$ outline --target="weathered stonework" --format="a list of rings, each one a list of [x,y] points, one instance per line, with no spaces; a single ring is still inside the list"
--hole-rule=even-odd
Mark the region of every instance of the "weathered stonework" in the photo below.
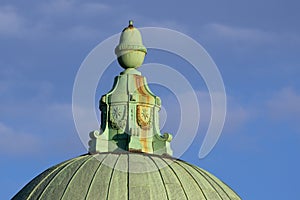
[[[90,147],[89,149],[90,153],[95,153],[121,150],[159,154],[167,154],[172,155],[172,151],[169,143],[173,137],[166,133],[162,136],[159,126],[159,112],[161,105],[161,100],[150,91],[145,78],[136,69],[143,63],[144,57],[147,51],[143,45],[141,36],[139,31],[131,24],[123,30],[120,38],[120,42],[115,51],[118,57],[118,62],[125,70],[116,77],[114,83],[112,90],[108,93],[101,97],[99,105],[101,113],[101,126],[100,131],[95,131],[90,134],[91,139],[89,143]]]

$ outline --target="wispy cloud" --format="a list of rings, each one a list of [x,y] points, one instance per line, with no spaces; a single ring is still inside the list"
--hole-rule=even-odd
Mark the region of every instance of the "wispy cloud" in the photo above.
[[[0,35],[6,35],[4,36],[12,35],[16,36],[20,34],[20,32],[23,32],[24,26],[25,21],[23,17],[18,14],[16,9],[14,7],[10,6],[3,6],[1,7],[0,8]]]
[[[158,21],[154,21],[153,19],[149,19],[145,17],[142,17],[144,22],[146,25],[147,26],[151,27],[151,26],[155,27],[159,27],[172,29],[178,31],[188,34],[191,29],[186,25],[181,23],[180,22],[169,19],[161,19]],[[141,20],[139,16],[137,19]]]
[[[208,126],[209,122],[211,118],[211,103],[210,94],[206,91],[187,91],[179,94],[176,94],[178,99],[184,99],[185,102],[179,102],[185,105],[186,110],[181,111],[188,115],[185,115],[191,123],[199,123],[199,121],[194,121],[196,120],[195,115],[196,110],[195,106],[199,106],[200,116],[200,129],[202,133]],[[254,108],[243,105],[241,101],[240,103],[234,96],[227,95],[227,109],[225,123],[223,132],[227,134],[231,134],[235,133],[257,114]],[[175,110],[182,109],[175,99],[171,99],[168,97],[164,97],[167,99],[162,99],[163,105],[166,104],[173,109],[169,110],[165,110],[162,112],[166,112],[167,115],[163,114],[164,121],[168,123],[172,122],[178,124],[180,122],[173,119],[181,120],[173,114],[177,113],[181,113]],[[191,104],[188,99],[194,97],[192,96],[196,95],[198,99],[198,105]],[[189,132],[188,129],[184,131]]]
[[[35,154],[40,151],[41,146],[41,139],[35,135],[23,132],[23,131],[16,130],[8,126],[1,122],[0,123],[0,133],[1,137],[0,144],[0,152],[1,154],[14,155],[26,154],[28,153]]]
[[[3,121],[1,124],[1,139],[0,145],[4,148],[18,145],[13,149],[19,150],[19,148],[23,148],[25,152],[39,151],[47,151],[47,147],[66,141],[70,142],[78,140],[77,135],[74,130],[71,106],[71,103],[59,101],[58,99],[54,97],[56,88],[50,83],[46,81],[33,81],[25,80],[20,85],[19,81],[9,82],[4,82],[6,86],[2,88],[2,91],[0,101],[0,122]],[[60,148],[65,148],[62,144]],[[12,124],[9,126],[6,124]],[[87,135],[89,130],[87,130]]]
[[[276,93],[275,93],[271,99],[267,101],[267,106],[269,110],[269,114],[270,114],[272,118],[280,120],[294,121],[298,121],[300,118],[300,94],[296,92],[293,88],[288,87],[282,89]]]
[[[237,133],[242,127],[246,125],[248,121],[252,119],[256,115],[255,110],[256,109],[243,105],[241,101],[240,103],[234,96],[231,96],[227,95],[227,99],[228,105],[227,109],[226,120],[224,128],[224,132],[229,133]]]
[[[204,37],[208,39],[222,41],[224,42],[229,41],[236,43],[242,42],[240,44],[255,45],[266,45],[264,44],[273,45],[285,43],[295,42],[300,43],[300,37],[296,34],[291,33],[282,31],[283,32],[274,32],[257,28],[247,27],[240,27],[229,25],[222,24],[218,23],[210,23],[202,26],[200,31],[201,37]]]
[[[22,119],[20,123],[14,123],[10,126],[0,121],[0,152],[6,155],[24,155],[29,152],[32,155],[40,155],[40,153],[55,154],[81,148],[78,138],[78,134],[74,128],[72,115],[71,104],[47,102],[41,103],[35,102],[28,102],[28,101],[23,104],[19,104],[5,105],[7,112],[11,111],[11,116],[5,118],[6,121],[11,121],[11,117],[16,119],[14,121],[18,122]],[[51,152],[48,151],[55,146],[55,150]],[[26,131],[20,130],[21,127],[25,127]],[[85,133],[88,138],[89,129]],[[3,110],[2,105],[0,110]]]
[[[107,12],[111,11],[111,7],[106,4],[101,3],[97,2],[98,3],[92,2],[94,3],[89,2],[91,3],[85,3],[83,6],[83,8],[84,12],[90,14],[88,15],[97,14],[104,14],[102,13]]]
[[[16,37],[21,38],[34,39],[43,38],[55,35],[56,37],[60,37],[68,39],[82,39],[93,38],[100,35],[104,30],[100,27],[96,27],[93,25],[98,18],[112,9],[106,4],[95,2],[91,2],[67,0],[55,0],[45,3],[41,2],[30,8],[30,14],[26,9],[9,5],[7,6],[0,6],[0,35],[12,38]]]
[[[244,28],[228,26],[222,24],[212,23],[214,24],[209,24],[205,26],[205,28],[226,39],[242,40],[247,41],[255,41],[264,42],[273,41],[274,37],[275,37],[273,33],[263,31],[258,29]]]
[[[73,0],[55,0],[45,3],[41,3],[38,7],[40,11],[47,15],[56,16],[54,17],[63,16],[68,16],[72,17],[72,16],[76,15],[76,17],[86,17],[91,16],[98,15],[102,14],[111,10],[111,7],[107,4],[97,2],[79,1]]]

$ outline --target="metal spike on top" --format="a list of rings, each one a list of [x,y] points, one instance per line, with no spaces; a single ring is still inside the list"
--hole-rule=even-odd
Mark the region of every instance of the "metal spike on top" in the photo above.
[[[101,127],[100,131],[94,131],[90,133],[89,150],[90,153],[120,151],[141,152],[162,155],[167,154],[172,156],[172,150],[170,146],[170,142],[172,138],[171,134],[166,133],[162,135],[160,131],[159,120],[159,111],[161,107],[161,101],[159,97],[153,94],[147,84],[146,80],[136,68],[141,67],[148,49],[143,45],[141,34],[137,28],[133,27],[133,22],[131,19],[128,26],[122,31],[119,43],[115,50],[119,63],[125,70],[116,77],[112,90],[101,97],[99,107],[101,111]]]
[[[129,27],[133,27],[133,20],[129,20]]]

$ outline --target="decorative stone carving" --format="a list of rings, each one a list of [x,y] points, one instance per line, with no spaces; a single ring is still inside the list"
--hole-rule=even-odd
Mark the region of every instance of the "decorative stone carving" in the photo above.
[[[111,105],[110,108],[110,124],[111,128],[118,130],[125,131],[127,116],[127,106],[125,105]]]
[[[115,79],[113,87],[108,93],[101,97],[99,107],[101,111],[101,124],[100,131],[96,131],[90,134],[91,140],[89,143],[90,147],[89,152],[92,153],[114,151],[122,150],[129,151],[149,153],[153,153],[161,155],[167,154],[172,155],[172,151],[170,146],[170,142],[172,138],[170,134],[161,135],[159,124],[159,112],[161,105],[161,99],[153,94],[147,84],[146,80],[136,68],[140,67],[143,62],[147,49],[143,45],[140,33],[133,25],[131,21],[128,27],[124,29],[121,35],[119,44],[114,51],[117,54],[119,63],[125,70],[118,75]]]
[[[137,106],[137,122],[139,126],[143,129],[149,129],[152,121],[152,108],[148,106],[138,105]]]

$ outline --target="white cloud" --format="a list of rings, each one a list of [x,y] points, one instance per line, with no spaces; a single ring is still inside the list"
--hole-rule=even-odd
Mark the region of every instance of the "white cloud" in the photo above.
[[[247,107],[243,105],[239,102],[232,96],[227,95],[227,108],[226,119],[224,128],[224,132],[229,133],[235,133],[247,123],[247,121],[251,119],[255,114],[255,109]]]
[[[81,39],[86,40],[87,38],[92,39],[90,38],[95,39],[99,37],[100,34],[101,36],[101,31],[98,29],[93,28],[88,26],[82,25],[77,25],[70,27],[66,30],[62,32],[61,32],[63,37],[67,37],[66,36],[70,39],[80,40]]]
[[[57,0],[45,3],[39,3],[31,7],[30,13],[23,9],[11,6],[0,6],[0,35],[4,35],[10,37],[33,39],[49,37],[48,35],[70,39],[81,39],[94,38],[104,32],[102,27],[94,27],[89,23],[93,23],[97,17],[98,18],[112,9],[108,5],[101,3],[94,3],[81,1],[65,0]]]
[[[0,7],[0,34],[3,35],[18,35],[23,32],[24,25],[25,21],[17,12],[15,8],[10,6],[2,6],[4,7]]]
[[[0,6],[0,35],[11,38],[21,38],[36,39],[41,36],[46,34],[47,32],[47,23],[41,21],[39,17],[30,17],[25,15],[27,14],[21,12],[22,10],[18,8],[11,6]],[[36,13],[36,11],[33,6],[31,13]]]
[[[0,122],[0,137],[1,135],[0,144],[0,152],[1,154],[12,155],[17,155],[31,153],[31,154],[39,152],[40,148],[41,141],[40,140],[37,136],[19,131],[5,125],[4,123]]]
[[[9,81],[4,80],[0,80],[0,93],[3,94],[7,92],[10,87],[10,85]]]
[[[290,45],[299,44],[300,42],[300,38],[298,34],[291,32],[280,31],[276,31],[263,30],[258,28],[242,27],[231,26],[218,23],[213,23],[204,25],[200,29],[200,37],[205,41],[215,41],[224,43],[229,42],[233,44],[243,48],[251,46],[264,46],[273,48],[275,46],[278,48],[283,48],[283,46],[290,48]]]
[[[187,25],[177,22],[179,21],[169,20],[164,20],[162,19],[158,21],[153,21],[153,19],[144,19],[146,25],[147,23],[147,26],[160,27],[167,28],[182,32],[188,34],[189,30],[190,30]],[[140,17],[136,18],[140,20]]]
[[[63,122],[72,121],[72,114],[71,105],[69,104],[61,104],[55,103],[57,104],[53,104],[46,106],[44,112],[45,116],[45,119],[50,118],[55,121],[60,122],[58,121]]]
[[[221,24],[215,23],[211,23],[213,24],[208,24],[203,27],[203,31],[207,33],[209,35],[213,35],[213,37],[219,36],[221,39],[225,39],[237,41],[256,42],[264,42],[262,43],[272,42],[276,41],[277,37],[275,33],[263,31],[258,29],[250,28],[244,28],[229,26]]]
[[[181,106],[173,99],[166,97],[162,98],[163,106],[170,107],[172,108],[167,111],[167,116],[166,123],[169,124],[168,129],[164,128],[168,132],[174,136],[178,130],[178,125],[180,121],[180,117],[175,115],[181,115],[181,121],[184,117],[186,125],[181,124],[182,135],[178,136],[178,138],[174,137],[174,139],[171,144],[173,145],[176,154],[185,148],[191,145],[195,138],[193,137],[202,137],[207,134],[209,124],[211,117],[211,104],[210,95],[208,91],[187,91],[180,93],[176,94],[177,100],[182,99],[185,101],[179,103],[181,104],[185,103],[185,108],[183,109],[182,105]],[[242,138],[241,141],[246,137],[239,131],[251,120],[255,117],[255,109],[246,106],[239,102],[235,97],[227,95],[227,109],[224,127],[221,133],[221,138],[226,138],[228,139],[234,137]],[[215,107],[215,119],[217,119],[218,123],[222,123],[221,120],[221,113],[218,112],[218,107]],[[197,131],[191,127],[197,126],[199,122],[196,111],[197,111],[196,106],[200,107],[200,123]],[[198,105],[193,104],[190,100],[194,94],[198,97]],[[210,132],[210,138],[214,138],[211,136],[214,134],[219,134],[216,132]],[[208,140],[206,145],[213,142],[212,140]],[[216,130],[216,127],[210,127],[212,130]],[[176,112],[176,110],[180,110],[180,108],[182,112]],[[204,144],[202,139],[200,146]],[[219,124],[215,124],[215,126],[221,125]],[[216,94],[217,97],[220,94]]]
[[[255,114],[253,109],[247,107],[243,105],[233,96],[226,94],[227,102],[227,108],[225,122],[223,132],[226,133],[236,133],[243,125],[247,123],[247,121],[251,119],[251,117]],[[208,92],[202,91],[197,91],[197,95],[199,99],[200,109],[201,114],[200,119],[201,124],[205,124],[207,126],[210,120],[211,116],[211,107],[210,96]],[[219,108],[214,108],[217,109]]]
[[[83,148],[78,141],[78,136],[74,127],[71,106],[70,104],[47,102],[42,103],[37,101],[30,102],[26,101],[21,104],[16,104],[1,106],[0,110],[4,110],[1,107],[6,107],[5,112],[10,113],[8,119],[15,118],[17,121],[24,118],[27,123],[25,128],[31,132],[29,133],[20,129],[24,124],[24,122],[18,123],[14,123],[12,127],[0,122],[0,154],[11,155],[22,155],[26,154],[37,155],[42,155],[39,153],[45,153],[55,146],[55,150],[50,153],[65,152],[73,149]],[[89,129],[84,132],[88,136],[90,129]]]
[[[87,13],[91,15],[92,14],[103,14],[101,13],[109,11],[111,10],[110,6],[106,5],[107,4],[97,3],[87,3],[83,5],[83,9],[85,13]]]
[[[247,107],[240,102],[234,97],[227,94],[227,109],[225,123],[223,133],[235,133],[257,114],[256,113],[255,109]],[[196,111],[195,107],[196,105],[190,103],[189,100],[193,96],[192,92],[197,96],[200,110],[200,131],[202,132],[207,129],[209,123],[211,118],[211,103],[210,94],[206,91],[188,91],[175,95],[180,99],[184,99],[186,102],[180,102],[181,104],[185,103],[186,110],[181,111],[189,114],[185,116],[187,116],[191,123],[198,123],[198,121],[195,121],[195,114],[192,114]],[[162,98],[163,107],[166,103],[173,105],[169,107],[180,109],[175,101],[176,100],[171,100],[167,98],[167,102]],[[169,120],[173,121],[172,118],[175,118],[173,113],[167,113],[167,118],[163,120]],[[216,110],[216,117],[219,117]],[[171,109],[169,112],[173,112]],[[176,120],[175,123],[179,123]],[[217,107],[213,109],[218,109]],[[185,131],[189,132],[188,130]]]
[[[74,104],[72,105],[73,109],[73,113],[74,111],[72,118],[74,115],[74,121],[76,128],[76,130],[78,134],[84,145],[87,145],[90,138],[89,137],[89,132],[95,130],[99,130],[100,128],[100,124],[98,118],[100,112],[96,111],[97,108],[96,107],[92,110],[88,109],[90,108],[89,106],[85,107],[83,107],[87,105],[79,106]]]
[[[56,1],[51,1],[44,4],[42,4],[43,9],[44,7],[43,11],[50,11],[55,12],[68,13],[74,6],[75,1],[71,0],[54,0]]]
[[[96,14],[102,14],[110,10],[110,6],[106,4],[101,3],[97,2],[90,2],[71,0],[56,0],[49,2],[45,3],[41,3],[39,7],[43,12],[44,13],[48,15],[65,16],[75,16],[73,15],[85,17],[88,16],[93,16]]]
[[[294,120],[298,121],[300,118],[300,94],[295,91],[294,89],[290,88],[283,88],[283,89],[279,91],[275,94],[273,96],[270,100],[267,101],[267,105],[270,114],[273,118],[281,120],[289,120],[294,121]]]

